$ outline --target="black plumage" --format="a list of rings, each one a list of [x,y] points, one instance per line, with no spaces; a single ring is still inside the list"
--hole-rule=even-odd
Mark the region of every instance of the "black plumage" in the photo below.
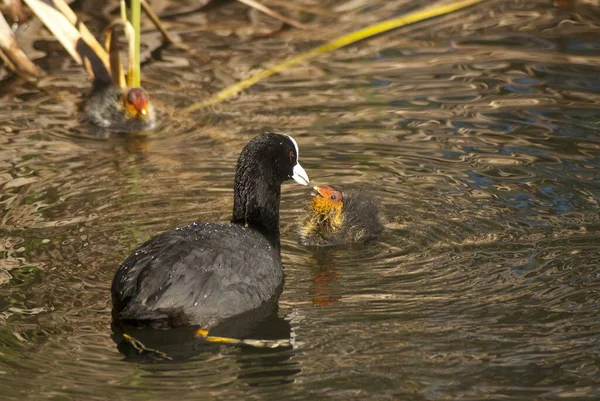
[[[286,180],[291,178],[306,186],[308,178],[298,162],[298,149],[294,140],[286,135],[267,133],[254,138],[244,149],[239,157],[234,184],[234,200],[232,223],[195,223],[155,236],[140,247],[119,267],[112,284],[113,315],[115,319],[131,323],[163,327],[167,326],[198,325],[208,330],[231,317],[258,308],[265,302],[271,302],[279,296],[283,282],[283,268],[280,257],[279,216],[280,186]]]

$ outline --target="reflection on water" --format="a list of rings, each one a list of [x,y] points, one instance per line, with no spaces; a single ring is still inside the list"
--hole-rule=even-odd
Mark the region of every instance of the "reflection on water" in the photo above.
[[[237,365],[236,378],[252,386],[270,386],[293,382],[294,376],[300,372],[300,367],[293,360],[295,343],[288,347],[266,348],[244,345],[236,347],[206,341],[196,333],[197,328],[179,328],[167,331],[129,327],[112,326],[113,339],[126,361],[143,365],[148,372],[161,372],[172,367],[178,372],[182,367],[182,363],[186,364],[185,370],[195,370],[201,375],[204,366],[217,355],[222,352],[233,357]],[[279,317],[276,311],[271,316],[254,320],[262,323],[245,325],[254,327],[250,330],[244,330],[242,334],[237,328],[218,328],[211,332],[212,335],[234,338],[257,338],[263,340],[278,340],[291,337],[291,327],[288,321]]]
[[[326,307],[330,306],[340,299],[341,297],[338,293],[340,285],[339,281],[342,279],[342,274],[337,267],[335,258],[331,249],[324,251],[315,251],[315,255],[310,262],[310,270],[313,277],[313,283],[311,291],[313,306]]]
[[[325,27],[309,34],[290,29],[277,36],[259,38],[183,25],[173,28],[205,58],[167,47],[159,50],[144,67],[149,89],[161,116],[159,125],[151,137],[93,137],[77,117],[77,105],[89,84],[82,69],[61,53],[38,61],[51,74],[37,87],[9,80],[0,83],[0,391],[6,399],[281,399],[596,399],[600,394],[598,367],[599,344],[600,176],[600,122],[598,9],[583,4],[561,7],[542,1],[490,1],[467,12],[399,30],[296,67],[259,84],[230,101],[187,117],[178,111],[254,71],[342,32],[416,8],[421,2],[344,2],[344,18],[321,13],[314,18]],[[294,348],[264,349],[207,344],[185,332],[138,333],[145,345],[169,357],[128,348],[111,329],[109,286],[116,267],[135,246],[156,233],[195,220],[228,220],[231,209],[231,189],[236,157],[249,138],[266,129],[292,133],[302,149],[302,162],[315,184],[356,185],[379,195],[389,221],[381,238],[366,246],[315,251],[296,244],[295,229],[311,197],[306,189],[284,184],[281,222],[286,282],[277,313],[259,325],[261,338],[292,338]],[[208,22],[239,14],[235,11],[207,10]],[[55,53],[51,44],[40,39],[40,48]],[[323,10],[343,6],[323,3]]]

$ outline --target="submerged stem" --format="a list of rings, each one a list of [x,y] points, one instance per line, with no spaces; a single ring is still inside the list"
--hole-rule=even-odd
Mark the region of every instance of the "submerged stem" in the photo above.
[[[235,95],[260,81],[300,63],[308,61],[322,54],[330,52],[380,34],[406,25],[415,23],[461,10],[476,4],[481,3],[486,0],[458,0],[452,3],[434,6],[412,12],[393,19],[383,21],[375,24],[341,36],[316,48],[293,57],[278,64],[268,69],[263,70],[237,83],[222,90],[206,100],[192,104],[183,110],[186,114],[200,109],[208,107],[223,101]]]

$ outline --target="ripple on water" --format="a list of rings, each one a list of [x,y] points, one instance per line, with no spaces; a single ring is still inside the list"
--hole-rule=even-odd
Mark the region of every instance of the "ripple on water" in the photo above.
[[[0,101],[0,391],[7,399],[146,399],[150,398],[281,399],[512,399],[553,398],[592,399],[598,395],[598,241],[600,236],[598,177],[598,34],[593,12],[557,7],[546,1],[493,3],[384,35],[300,65],[260,83],[227,102],[186,117],[179,110],[261,67],[311,46],[308,35],[294,30],[261,39],[202,31],[193,26],[174,27],[209,62],[167,46],[144,66],[149,87],[164,118],[151,138],[94,137],[74,111],[89,83],[82,70],[62,55],[39,60],[53,74],[38,85],[5,85]],[[307,189],[290,183],[283,186],[281,221],[286,283],[277,319],[263,327],[266,332],[292,338],[295,347],[275,350],[205,345],[190,336],[159,336],[158,353],[138,354],[111,337],[109,285],[117,265],[140,243],[157,233],[192,221],[229,219],[235,161],[243,145],[258,132],[273,129],[294,135],[301,148],[301,162],[314,183],[360,187],[378,197],[387,218],[385,233],[367,246],[313,250],[297,245],[295,228],[311,198]],[[324,38],[354,29],[354,16],[366,23],[396,15],[421,4],[390,2],[365,5],[359,1],[345,4],[347,16],[323,27]]]

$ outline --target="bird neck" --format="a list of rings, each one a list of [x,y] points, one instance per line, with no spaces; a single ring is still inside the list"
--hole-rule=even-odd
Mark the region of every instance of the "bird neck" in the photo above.
[[[309,215],[305,222],[303,232],[307,233],[307,234],[314,231],[321,234],[327,234],[338,230],[344,221],[344,216],[342,213],[342,205],[333,206],[329,204],[312,202],[314,203],[309,208]],[[327,207],[323,207],[324,204]]]
[[[334,203],[326,199],[318,198],[313,198],[310,208],[309,213],[312,214],[321,226],[328,226],[335,230],[340,227],[343,221],[343,217],[342,213],[343,203],[339,202]]]
[[[279,214],[280,194],[281,188],[279,183],[269,183],[268,181],[259,179],[250,179],[242,173],[236,176],[234,187],[234,201],[232,223],[242,225],[258,231],[278,250],[280,249]]]

